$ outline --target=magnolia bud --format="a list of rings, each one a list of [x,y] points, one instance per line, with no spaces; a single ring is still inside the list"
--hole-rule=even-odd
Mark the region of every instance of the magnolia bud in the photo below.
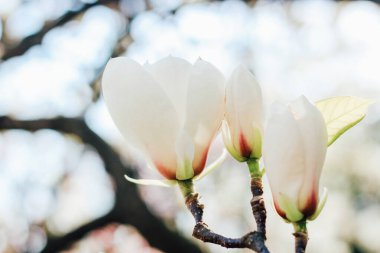
[[[255,158],[256,159],[261,157],[262,133],[262,114],[263,109],[261,89],[255,78],[251,72],[240,65],[232,74],[227,83],[226,92],[226,124],[223,125],[223,136],[226,148],[237,161],[245,161],[251,158]]]
[[[265,141],[263,149],[264,162],[274,201],[275,207],[279,215],[288,221],[295,222],[305,219],[313,219],[319,212],[322,209],[317,206],[323,207],[324,201],[320,201],[319,196],[319,181],[326,154],[327,146],[327,133],[324,120],[319,110],[304,97],[301,97],[288,106],[277,104],[273,106],[271,115],[265,133]]]

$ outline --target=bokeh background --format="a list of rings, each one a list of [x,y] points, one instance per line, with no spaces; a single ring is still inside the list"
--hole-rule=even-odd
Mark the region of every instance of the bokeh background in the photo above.
[[[267,107],[276,99],[286,103],[303,94],[313,101],[340,95],[353,95],[378,100],[380,96],[380,7],[377,2],[312,0],[298,1],[245,1],[114,0],[0,0],[0,205],[0,252],[110,252],[165,252],[172,253],[223,252],[240,253],[249,251],[237,249],[228,250],[212,245],[201,243],[191,238],[193,219],[186,210],[178,190],[152,187],[136,187],[123,179],[123,174],[144,178],[160,178],[157,172],[149,170],[139,154],[125,143],[111,121],[100,93],[100,79],[103,68],[110,57],[125,55],[141,63],[152,62],[169,55],[182,57],[193,62],[199,57],[214,64],[227,76],[240,64],[247,66],[255,73],[262,87]],[[329,148],[321,184],[329,189],[329,199],[320,217],[309,225],[310,239],[307,252],[312,253],[380,253],[380,106],[376,104],[370,107],[368,116]],[[237,237],[255,228],[250,208],[249,176],[246,167],[228,158],[222,166],[197,184],[206,208],[205,219],[211,228],[227,236]],[[272,252],[293,252],[292,227],[281,220],[274,212],[268,186],[265,181],[265,195],[268,212],[268,245]],[[224,148],[219,136],[213,146],[208,161],[212,161]]]

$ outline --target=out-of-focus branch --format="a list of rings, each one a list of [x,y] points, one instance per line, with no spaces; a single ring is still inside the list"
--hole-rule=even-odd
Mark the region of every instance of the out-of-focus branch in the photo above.
[[[47,24],[38,32],[25,38],[15,46],[8,48],[4,48],[4,53],[1,58],[3,61],[13,57],[23,55],[27,50],[36,45],[41,44],[43,38],[48,32],[57,27],[61,26],[65,24],[79,15],[83,13],[90,8],[99,5],[110,5],[118,2],[121,0],[99,0],[93,3],[82,4],[84,5],[77,10],[68,12],[58,19]],[[186,4],[181,4],[170,11],[170,15],[174,15],[178,9]],[[112,56],[114,57],[121,54],[116,51],[114,51]],[[132,21],[134,19],[134,15],[129,17],[127,17],[128,21]],[[148,4],[146,10],[151,10],[152,6]],[[127,30],[130,29],[128,25]]]
[[[45,253],[58,252],[70,246],[71,242],[75,242],[82,238],[90,232],[103,227],[113,222],[118,222],[115,218],[114,212],[111,212],[106,215],[90,222],[60,237],[53,237],[49,238],[45,247],[40,253]]]
[[[38,32],[25,38],[19,43],[13,47],[5,49],[4,55],[2,56],[2,60],[6,60],[10,58],[24,54],[27,50],[36,45],[41,43],[44,36],[50,31],[55,28],[63,25],[77,16],[83,13],[90,8],[98,5],[102,5],[109,4],[114,2],[118,2],[120,0],[99,0],[92,3],[83,4],[81,8],[73,11],[69,11],[58,19],[47,24]]]
[[[126,34],[120,38],[114,47],[111,57],[116,57],[121,55],[127,50],[128,46],[132,43],[132,39],[130,35]],[[92,89],[92,101],[95,102],[100,98],[101,92],[101,82],[102,72],[107,62],[104,62],[104,63],[101,69],[99,70],[94,79],[91,83],[90,86]],[[91,107],[92,104],[87,105]],[[88,110],[87,109],[86,107],[84,111]]]
[[[9,117],[0,117],[0,130],[17,129],[21,129],[29,131],[36,131],[42,129],[52,129],[64,133],[74,134],[81,138],[83,142],[88,144],[95,148],[104,161],[106,170],[112,177],[116,186],[116,195],[115,204],[111,212],[105,216],[87,224],[70,233],[60,238],[50,238],[43,252],[57,252],[69,247],[74,242],[79,240],[90,231],[94,229],[99,228],[110,222],[118,222],[132,225],[137,228],[152,246],[169,253],[200,253],[202,252],[197,246],[174,231],[167,228],[161,220],[153,215],[139,196],[136,186],[125,181],[124,176],[125,172],[133,176],[134,170],[124,165],[119,156],[107,143],[89,128],[82,118],[65,118],[63,117],[51,119],[31,120],[16,120]]]

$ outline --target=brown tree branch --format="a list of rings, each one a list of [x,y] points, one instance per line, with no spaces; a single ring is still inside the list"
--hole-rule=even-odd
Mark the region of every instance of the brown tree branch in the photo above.
[[[260,232],[251,232],[247,234],[240,238],[229,238],[222,235],[216,233],[209,229],[207,224],[203,220],[203,212],[204,206],[199,203],[198,197],[198,193],[195,193],[193,186],[191,181],[180,181],[179,185],[184,196],[186,205],[188,209],[191,213],[196,223],[193,230],[193,237],[205,242],[216,244],[226,248],[247,248],[259,253],[270,253],[265,244],[265,236]]]
[[[254,218],[255,218],[258,233],[262,234],[263,238],[266,239],[266,217],[267,219],[266,212],[265,203],[263,197],[263,193],[262,180],[261,176],[259,177],[251,177],[251,188],[252,196],[253,196],[250,202]]]
[[[266,239],[266,217],[267,219],[266,212],[265,204],[263,194],[262,177],[264,173],[264,170],[260,169],[258,159],[248,159],[247,163],[250,174],[251,180],[251,184],[250,189],[251,187],[252,198],[250,202],[252,210],[253,215],[257,226],[257,233],[261,234],[265,241]]]
[[[82,118],[67,118],[61,117],[52,119],[30,120],[16,120],[9,117],[0,117],[0,130],[17,129],[21,129],[29,131],[36,131],[42,129],[52,129],[64,133],[74,134],[81,138],[82,141],[92,146],[102,158],[105,164],[105,168],[115,181],[116,189],[115,204],[111,212],[105,216],[91,222],[60,238],[49,238],[48,242],[43,252],[56,252],[68,248],[74,242],[79,240],[90,231],[94,229],[99,228],[110,222],[117,222],[129,224],[136,227],[152,246],[169,253],[201,253],[200,248],[177,233],[167,228],[164,223],[150,212],[145,204],[140,197],[135,185],[127,182],[124,178],[125,172],[133,176],[136,172],[123,164],[118,154],[102,139],[89,128]]]
[[[69,11],[58,19],[47,24],[38,32],[25,38],[18,44],[11,48],[5,49],[4,54],[1,59],[6,60],[13,57],[22,55],[29,49],[35,45],[41,44],[43,37],[50,31],[55,28],[63,25],[77,16],[83,13],[90,8],[98,5],[102,5],[109,4],[114,2],[118,2],[120,0],[99,0],[93,3],[82,4],[84,6],[74,11]]]
[[[301,220],[301,221],[294,223],[293,224],[295,232],[293,234],[295,238],[295,253],[305,253],[308,240],[307,221],[305,220]]]
[[[53,237],[49,238],[47,243],[44,249],[40,253],[58,252],[71,246],[72,243],[74,243],[85,236],[90,232],[103,227],[113,222],[118,222],[115,217],[113,212],[111,212],[106,215],[90,222],[60,237]]]
[[[303,232],[295,232],[293,234],[295,238],[295,252],[298,253],[305,253],[306,248],[308,240],[308,236],[307,233]]]

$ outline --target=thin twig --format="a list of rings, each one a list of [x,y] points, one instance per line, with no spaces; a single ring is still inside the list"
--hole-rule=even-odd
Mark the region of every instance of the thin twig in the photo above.
[[[301,232],[295,232],[293,234],[295,238],[295,252],[298,253],[303,253],[305,252],[308,240],[308,236],[307,233]]]
[[[119,0],[99,0],[92,3],[83,4],[82,7],[74,11],[69,11],[62,16],[58,19],[47,24],[38,32],[25,38],[19,43],[13,47],[5,49],[4,55],[0,58],[3,60],[6,60],[13,57],[22,55],[29,49],[35,45],[41,44],[43,37],[50,31],[55,28],[63,25],[77,16],[83,13],[90,8],[99,5],[110,4]]]
[[[305,253],[308,240],[308,237],[307,224],[306,220],[301,220],[301,221],[293,223],[294,228],[295,232],[293,234],[295,238],[295,253]]]
[[[199,203],[198,197],[198,193],[195,193],[193,186],[191,181],[180,181],[179,184],[185,199],[186,206],[193,216],[196,223],[193,230],[193,237],[205,242],[216,244],[226,248],[247,248],[259,253],[270,253],[265,244],[265,236],[261,233],[255,231],[247,234],[240,238],[229,238],[222,235],[216,233],[209,229],[207,225],[203,220],[203,212],[204,206]]]
[[[63,236],[55,237],[50,237],[47,242],[44,248],[40,253],[45,253],[58,252],[71,246],[71,244],[76,242],[78,239],[83,237],[92,231],[99,229],[113,222],[118,222],[113,212],[107,214],[84,225],[68,233]]]
[[[265,204],[263,194],[262,177],[265,169],[261,170],[259,164],[258,159],[248,159],[247,163],[251,178],[251,188],[252,198],[250,202],[252,210],[253,215],[257,226],[257,232],[261,234],[264,239],[266,239],[266,217],[267,219]]]
[[[251,180],[251,188],[252,196],[253,196],[250,202],[253,214],[254,217],[256,222],[257,228],[257,232],[262,234],[262,235],[266,240],[266,217],[267,219],[265,204],[263,197],[263,192],[262,181],[261,177],[252,177]]]

